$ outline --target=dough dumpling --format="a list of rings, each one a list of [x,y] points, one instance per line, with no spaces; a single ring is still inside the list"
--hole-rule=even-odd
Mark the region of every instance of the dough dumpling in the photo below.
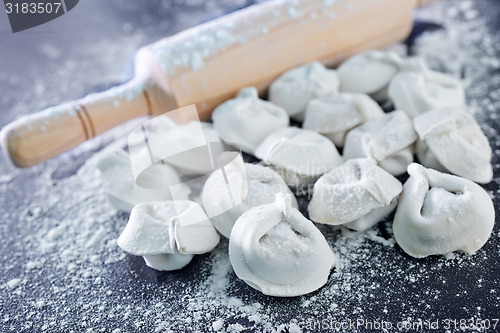
[[[274,202],[277,193],[281,193],[290,195],[293,207],[298,208],[298,204],[295,197],[280,175],[270,168],[254,164],[244,163],[244,170],[236,163],[229,163],[225,168],[226,177],[225,178],[221,170],[216,172],[212,173],[205,183],[202,193],[202,197],[203,205],[207,214],[215,227],[224,237],[229,238],[234,224],[239,217],[245,212],[252,208],[260,205]]]
[[[326,137],[312,131],[295,127],[289,127],[277,131],[268,136],[259,146],[256,150],[255,156],[261,159],[265,163],[272,166],[283,178],[288,185],[295,188],[298,188],[303,185],[312,183],[321,175],[327,172],[333,167],[342,163],[343,161],[334,144]]]
[[[354,56],[342,63],[337,69],[340,80],[340,90],[343,92],[360,93],[369,94],[371,97],[380,102],[387,99],[387,89],[391,80],[399,70],[402,60],[395,52],[388,52],[371,50]]]
[[[362,94],[341,93],[327,96],[310,101],[307,107],[302,128],[315,131],[331,139],[337,147],[343,147],[346,135],[349,130],[371,119],[383,116],[384,112],[378,104],[366,94]]]
[[[495,219],[495,213],[493,203],[487,192],[478,185],[467,179],[439,172],[414,163],[407,168],[410,177],[404,185],[395,216],[393,228],[396,241],[405,252],[414,257],[419,258],[431,255],[442,255],[457,251],[461,251],[471,254],[480,249],[486,242],[491,234]]]
[[[312,62],[300,67],[289,70],[271,83],[269,90],[269,100],[273,103],[285,109],[288,113],[290,117],[299,121],[303,119],[306,107],[310,100],[338,92],[339,88],[339,80],[336,71],[325,68],[320,62]]]
[[[134,205],[145,202],[154,201],[172,200],[174,198],[180,200],[187,200],[191,191],[188,187],[182,184],[180,179],[176,172],[172,167],[162,164],[156,166],[157,178],[162,178],[161,182],[168,184],[180,184],[173,189],[167,186],[157,189],[148,189],[140,187],[136,184],[132,171],[128,154],[124,151],[120,149],[101,160],[98,165],[101,175],[101,181],[108,197],[108,200],[113,207],[119,210],[130,212]],[[175,190],[175,194],[171,192]]]
[[[189,263],[195,254],[201,254],[211,251],[219,242],[220,238],[200,205],[190,201],[163,201],[143,203],[135,206],[132,210],[128,223],[117,241],[118,246],[132,255],[143,256],[146,263],[149,267],[162,271],[167,271],[180,269]]]
[[[464,89],[460,81],[450,76],[428,69],[423,60],[419,58],[406,60],[402,66],[400,71],[392,80],[389,87],[389,96],[393,103],[396,109],[403,110],[412,118],[431,110],[465,105],[465,94]]]
[[[308,207],[309,215],[312,221],[320,223],[335,225],[343,225],[354,230],[363,231],[371,227],[393,211],[397,203],[397,198],[402,190],[402,184],[394,177],[381,168],[372,159],[352,159],[333,169],[318,179],[314,186],[314,192]]]
[[[258,206],[244,213],[237,221],[232,231],[229,243],[229,251],[230,261],[237,276],[253,288],[267,295],[273,296],[290,297],[303,295],[318,289],[326,283],[331,269],[336,262],[336,258],[320,231],[296,209],[291,206],[291,196],[278,194],[274,203]]]
[[[137,184],[143,187],[153,188],[157,186],[156,179],[150,180],[149,176],[156,173],[157,164],[167,164],[174,167],[181,175],[193,175],[210,173],[213,169],[212,156],[217,154],[223,147],[220,139],[212,124],[195,120],[179,125],[170,118],[167,114],[156,117],[146,122],[131,133],[128,139],[132,167]],[[172,117],[181,121],[185,118],[197,117],[196,108],[190,106],[173,111]],[[183,116],[182,112],[184,108],[188,108]]]
[[[270,134],[278,129],[288,127],[289,123],[289,118],[287,113],[284,109],[269,102],[259,99],[256,88],[252,87],[242,89],[236,98],[230,100],[222,104],[215,109],[212,115],[212,119],[214,126],[222,140],[230,144],[235,145],[246,153],[253,154],[256,147]]]
[[[400,175],[405,173],[407,167],[413,160],[413,143],[417,140],[417,135],[414,130],[412,120],[402,111],[393,111],[381,117],[372,119],[357,127],[350,131],[347,136],[343,152],[345,159],[349,159],[365,157],[371,157],[375,159],[380,166],[393,175]]]
[[[481,183],[489,183],[493,177],[493,172],[491,163],[492,151],[488,140],[483,133],[474,118],[462,110],[452,108],[425,112],[414,119],[415,129],[419,136],[417,144],[417,156],[423,165],[441,171],[449,172],[462,177]]]

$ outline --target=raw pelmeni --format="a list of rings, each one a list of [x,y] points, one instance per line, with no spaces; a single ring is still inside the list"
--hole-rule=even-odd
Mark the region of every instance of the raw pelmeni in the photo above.
[[[309,215],[312,221],[320,223],[335,225],[342,225],[359,231],[363,231],[371,227],[393,211],[397,203],[397,197],[402,189],[402,184],[394,177],[381,168],[371,159],[352,159],[333,169],[318,179],[314,186],[314,192],[308,207]]]
[[[338,92],[339,88],[339,80],[336,71],[325,68],[320,62],[312,62],[303,66],[289,70],[283,74],[270,85],[269,92],[269,100],[273,103],[285,109],[291,117],[297,120],[302,121],[307,104],[312,99]]]
[[[418,258],[433,255],[447,254],[456,251],[463,251],[470,254],[475,252],[485,244],[491,234],[495,219],[494,207],[491,199],[485,190],[470,180],[429,169],[417,164],[411,164],[408,168],[409,178],[405,184],[398,204],[393,227],[395,239],[404,251],[410,255]]]
[[[288,185],[292,187],[299,188],[300,186],[314,182],[319,176],[327,172],[333,167],[342,163],[343,159],[339,154],[334,144],[326,137],[312,131],[295,127],[289,127],[275,132],[268,136],[259,146],[256,150],[255,155],[267,164],[272,166],[283,178]]]
[[[177,125],[167,131],[164,140],[164,145],[168,147],[172,150],[174,146],[179,153],[178,155],[173,155],[166,159],[165,161],[178,169],[182,174],[204,174],[212,171],[210,161],[203,160],[198,164],[196,160],[192,161],[191,156],[183,156],[182,154],[187,152],[191,149],[182,147],[190,147],[200,140],[200,125],[202,130],[201,134],[204,138],[204,144],[209,144],[213,143],[220,144],[220,139],[218,133],[209,122],[192,121],[185,124]]]
[[[289,124],[289,118],[287,112],[282,108],[270,102],[259,99],[257,90],[253,87],[241,89],[236,98],[230,100],[222,104],[215,109],[212,115],[212,119],[214,126],[222,140],[230,144],[236,145],[243,151],[252,155],[257,146],[264,140],[267,135],[281,128],[286,128]]]
[[[267,295],[289,297],[303,295],[318,289],[326,283],[330,271],[337,260],[320,231],[296,209],[291,206],[291,196],[277,194],[275,203],[258,206],[244,213],[237,221],[232,231],[229,243],[229,252],[230,260],[236,275],[250,286]]]
[[[402,111],[394,111],[381,117],[369,120],[362,125],[351,130],[347,135],[343,153],[345,159],[350,159],[364,157],[371,157],[375,159],[379,165],[393,175],[399,175],[404,173],[407,167],[413,160],[413,143],[417,140],[417,135],[414,130],[412,120]]]
[[[387,99],[387,89],[391,80],[399,70],[402,60],[396,53],[390,52],[376,51],[372,50],[353,56],[341,64],[337,69],[340,80],[340,90],[344,92],[361,93],[368,94],[377,101],[383,101]]]
[[[391,81],[388,92],[390,98],[393,102],[396,109],[403,110],[411,117],[413,118],[425,112],[435,109],[465,105],[465,96],[464,89],[460,81],[450,76],[428,69],[423,60],[418,58],[406,60],[401,66],[401,70]]]
[[[167,186],[157,189],[146,189],[136,185],[132,171],[128,154],[124,150],[119,150],[102,159],[99,163],[98,167],[101,173],[101,181],[108,196],[108,200],[113,207],[119,210],[130,212],[134,205],[145,202],[152,201],[172,200],[172,198],[187,200],[190,193],[189,187],[181,184],[181,181],[175,170],[170,166],[161,164],[156,167],[156,171],[158,171],[157,177],[162,178],[160,182],[171,184],[179,184],[174,189]]]
[[[451,173],[481,183],[487,183],[492,180],[493,172],[491,163],[492,151],[488,140],[483,133],[474,118],[461,109],[455,108],[428,111],[418,116],[414,120],[415,129],[419,137],[417,144],[417,156],[423,165],[434,169]]]
[[[346,135],[349,130],[365,122],[370,119],[380,117],[384,115],[383,111],[377,103],[366,94],[339,93],[312,100],[308,104],[303,124],[303,128],[315,131],[330,138],[338,148],[344,145]]]
[[[132,210],[128,223],[117,241],[118,246],[128,253],[139,256],[143,256],[147,265],[157,270],[167,271],[180,269],[190,262],[194,254],[201,254],[211,251],[218,243],[220,239],[218,234],[200,206],[192,201],[163,201],[143,203],[135,206]]]
[[[207,214],[217,230],[226,237],[229,238],[234,224],[239,217],[245,212],[250,209],[257,206],[274,202],[277,193],[282,193],[290,195],[293,207],[298,207],[296,199],[280,175],[270,168],[254,164],[245,163],[243,171],[237,163],[230,163],[224,169],[226,176],[224,177],[222,170],[212,173],[205,183],[202,193],[202,197],[203,205]]]
[[[217,133],[212,124],[194,120],[187,123],[178,124],[171,119],[175,119],[180,122],[184,119],[190,119],[198,116],[195,106],[191,105],[154,118],[144,123],[133,131],[129,136],[128,141],[132,167],[136,183],[143,187],[154,188],[160,185],[153,178],[153,182],[148,177],[157,174],[157,166],[165,163],[175,167],[178,172],[185,175],[206,174],[213,171],[214,162],[211,158],[224,148]]]

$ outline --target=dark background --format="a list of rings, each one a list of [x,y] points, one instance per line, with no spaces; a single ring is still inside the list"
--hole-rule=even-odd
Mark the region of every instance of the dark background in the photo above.
[[[408,257],[396,246],[390,246],[391,236],[390,222],[382,223],[367,236],[344,234],[337,229],[321,228],[345,264],[344,268],[333,273],[327,285],[317,293],[292,299],[266,298],[236,279],[233,272],[219,276],[227,262],[225,241],[213,254],[196,257],[190,265],[180,272],[160,273],[147,268],[141,259],[125,255],[112,244],[128,219],[125,213],[114,213],[103,201],[104,196],[93,180],[91,167],[81,170],[86,161],[116,139],[125,137],[136,122],[124,126],[58,158],[28,170],[16,170],[10,167],[4,158],[0,158],[0,253],[2,272],[0,276],[0,331],[66,332],[95,331],[113,332],[158,331],[209,331],[216,320],[223,319],[222,330],[278,330],[281,324],[287,330],[291,323],[315,319],[396,321],[440,320],[440,332],[447,319],[492,319],[500,317],[500,247],[498,217],[491,240],[474,256],[457,255],[452,258],[436,257],[419,260]],[[186,28],[254,3],[250,1],[165,1],[86,0],[80,2],[72,11],[53,21],[36,28],[13,34],[4,11],[0,9],[0,127],[23,115],[127,81],[133,74],[132,61],[135,49]],[[422,33],[437,29],[462,32],[458,36],[450,33],[462,50],[476,50],[467,54],[479,56],[441,64],[438,56],[427,59],[434,68],[460,75],[466,81],[468,100],[478,112],[476,116],[491,142],[494,153],[495,180],[484,187],[495,197],[497,217],[498,208],[500,148],[497,116],[500,105],[500,63],[486,64],[481,57],[500,59],[500,4],[497,0],[474,1],[457,0],[431,6],[416,13],[418,23],[409,43],[408,53],[419,52],[414,43]],[[219,280],[228,285],[222,294],[216,287],[214,295],[210,286]],[[93,232],[104,234],[97,243],[89,245]],[[95,188],[96,194],[90,197],[79,194],[87,192]],[[436,53],[451,51],[437,48]]]

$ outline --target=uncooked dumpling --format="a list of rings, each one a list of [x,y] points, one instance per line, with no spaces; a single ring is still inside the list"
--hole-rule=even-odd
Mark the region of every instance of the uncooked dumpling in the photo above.
[[[430,70],[421,58],[407,59],[402,65],[400,71],[391,81],[389,88],[389,97],[393,102],[396,109],[403,110],[412,118],[431,110],[465,105],[465,96],[464,89],[460,81],[451,76]]]
[[[421,163],[425,166],[444,171],[481,183],[489,183],[493,177],[493,172],[491,163],[492,151],[489,142],[472,116],[457,108],[450,108],[427,112],[414,119],[415,129],[420,139],[417,143],[417,155]]]
[[[337,147],[343,147],[346,135],[349,130],[365,122],[370,119],[383,116],[384,112],[378,104],[366,94],[339,93],[312,100],[308,104],[303,124],[303,128],[315,131],[331,139]]]
[[[439,172],[414,163],[408,167],[409,178],[405,184],[398,204],[393,227],[395,239],[402,249],[411,256],[419,258],[431,255],[442,255],[457,251],[461,251],[472,254],[482,247],[491,235],[495,219],[495,213],[493,203],[487,192],[478,185],[467,179]]]
[[[320,62],[312,62],[303,66],[289,70],[283,74],[270,85],[269,92],[269,100],[273,103],[285,109],[292,118],[302,122],[307,104],[312,99],[332,94],[338,92],[339,88],[339,80],[336,71],[325,68]]]
[[[347,136],[343,152],[345,159],[350,159],[364,157],[371,157],[375,159],[379,165],[393,175],[399,175],[404,173],[407,167],[413,160],[413,143],[417,140],[417,135],[414,130],[412,120],[402,111],[393,111],[381,117],[369,120],[362,125],[350,131]]]
[[[340,80],[340,90],[344,92],[361,93],[368,94],[377,101],[383,101],[387,99],[387,89],[391,80],[399,70],[402,60],[395,52],[388,52],[372,50],[353,56],[341,64],[337,69]]]
[[[372,159],[352,159],[333,169],[318,179],[314,186],[314,192],[308,207],[309,215],[312,221],[320,223],[335,225],[343,225],[354,230],[363,231],[371,227],[393,211],[397,203],[397,197],[402,189],[402,185],[398,180],[381,168]]]
[[[134,130],[129,136],[128,141],[132,168],[136,182],[141,187],[154,188],[165,185],[157,182],[155,176],[151,181],[150,176],[154,176],[158,173],[156,169],[159,164],[167,164],[176,168],[178,172],[185,175],[206,174],[214,170],[213,156],[216,156],[223,147],[216,130],[212,128],[212,124],[198,121],[192,121],[180,125],[173,121],[168,115],[172,113],[171,117],[180,121],[185,118],[197,117],[196,109],[193,105],[188,107],[182,108],[154,118],[146,122]]]
[[[137,205],[133,208],[127,225],[116,242],[124,251],[137,256],[143,256],[147,265],[157,270],[174,270],[182,268],[190,262],[194,254],[201,254],[211,251],[219,242],[219,236],[201,207],[196,203],[189,201],[164,201],[160,202],[150,202]]]
[[[134,205],[145,202],[152,201],[172,200],[174,198],[183,200],[187,200],[191,190],[186,186],[181,184],[180,178],[172,167],[162,164],[157,166],[158,178],[162,177],[161,182],[172,184],[179,184],[174,188],[167,187],[156,189],[146,189],[136,185],[132,171],[128,154],[124,150],[119,150],[102,159],[99,163],[98,167],[101,173],[101,180],[108,197],[110,204],[116,209],[130,212]]]
[[[321,175],[327,172],[333,167],[342,163],[343,159],[339,154],[334,144],[326,137],[312,131],[295,127],[289,127],[275,132],[268,136],[259,146],[256,150],[255,156],[261,159],[265,163],[272,166],[283,178],[288,185],[295,188],[298,188],[303,185],[312,183]]]
[[[237,97],[222,104],[215,109],[212,115],[212,119],[214,126],[222,140],[228,143],[236,146],[246,153],[253,154],[255,149],[265,138],[265,137],[278,129],[288,127],[289,123],[289,118],[287,113],[284,109],[269,102],[259,99],[256,88],[251,87],[242,89],[239,93]]]
[[[258,206],[244,213],[237,221],[232,231],[229,243],[229,252],[230,260],[236,275],[250,286],[267,295],[274,296],[291,297],[306,294],[318,289],[326,283],[330,271],[336,261],[335,256],[320,231],[296,209],[291,206],[291,196],[278,194],[274,203]]]
[[[217,230],[226,237],[229,238],[234,224],[239,217],[245,212],[252,208],[260,205],[274,202],[276,193],[282,193],[290,195],[293,207],[299,208],[294,196],[280,175],[270,168],[254,164],[244,163],[243,168],[238,164],[236,160],[226,165],[222,171],[222,169],[212,173],[205,183],[202,193],[202,197],[203,205],[207,214]]]

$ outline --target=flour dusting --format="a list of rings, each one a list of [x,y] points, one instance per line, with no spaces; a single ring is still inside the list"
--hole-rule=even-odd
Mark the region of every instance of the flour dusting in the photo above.
[[[333,331],[342,331],[333,325],[359,319],[372,322],[414,323],[446,319],[491,319],[498,311],[500,297],[497,277],[490,266],[500,252],[500,232],[497,223],[489,242],[473,256],[460,254],[416,260],[406,255],[394,242],[391,216],[375,228],[363,233],[340,227],[318,225],[339,260],[326,285],[318,291],[304,296],[286,299],[264,296],[236,278],[229,261],[227,241],[222,241],[212,253],[195,257],[192,263],[179,272],[157,272],[145,266],[142,258],[127,255],[117,247],[116,240],[127,222],[128,214],[116,211],[108,204],[98,176],[96,165],[102,146],[124,137],[135,125],[129,124],[83,146],[52,163],[20,173],[7,168],[3,159],[0,174],[0,236],[0,245],[12,250],[10,256],[2,258],[4,273],[0,277],[0,332],[39,332],[208,332],[296,332],[317,331],[317,322],[331,325]],[[427,33],[417,40],[410,51],[424,57],[432,69],[455,75],[464,82],[471,111],[490,141],[493,151],[494,180],[485,187],[495,198],[499,196],[500,138],[497,125],[500,106],[500,36],[489,31],[482,18],[488,14],[488,5],[470,0],[460,0],[449,3],[440,3],[418,11],[417,18],[443,23],[446,28]],[[78,95],[86,90],[67,74],[75,71],[75,63],[64,62],[60,80],[67,83],[62,89]],[[133,33],[133,40],[124,49],[112,48],[111,54],[119,57],[122,52],[130,52],[146,37]],[[14,109],[36,108],[58,101],[42,100],[22,103]],[[42,96],[50,84],[36,81],[35,99]],[[58,49],[48,45],[44,50],[48,57],[59,57]],[[91,82],[102,82],[101,72],[89,71]],[[202,65],[198,55],[186,62],[195,68]],[[455,331],[487,331],[480,327],[468,329],[458,327]],[[299,204],[303,212],[308,200],[301,196]],[[361,326],[356,331],[368,332],[367,326]],[[87,160],[86,164],[76,163],[77,158]],[[219,31],[220,39],[231,37]],[[336,1],[324,1],[326,7]],[[18,225],[7,228],[14,220]],[[119,140],[114,146],[124,146]]]

